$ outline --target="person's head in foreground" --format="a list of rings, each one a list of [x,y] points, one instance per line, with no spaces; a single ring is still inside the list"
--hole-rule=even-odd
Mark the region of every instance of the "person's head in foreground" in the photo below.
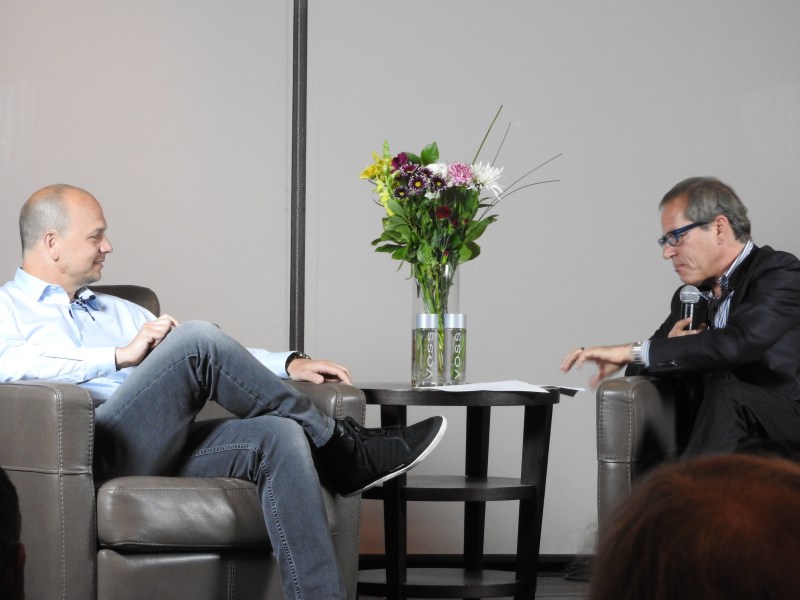
[[[777,457],[731,454],[703,457],[662,467],[634,486],[631,496],[610,521],[600,540],[593,568],[590,596],[591,600],[754,600],[783,600],[798,597],[800,584],[800,464]]]

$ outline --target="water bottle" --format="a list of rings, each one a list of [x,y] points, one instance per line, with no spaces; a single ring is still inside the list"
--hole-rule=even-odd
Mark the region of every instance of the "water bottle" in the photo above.
[[[415,326],[412,332],[412,365],[411,382],[413,386],[431,386],[438,385],[438,314],[417,314],[415,320]]]
[[[456,385],[466,383],[466,314],[448,313],[444,317],[444,385]]]

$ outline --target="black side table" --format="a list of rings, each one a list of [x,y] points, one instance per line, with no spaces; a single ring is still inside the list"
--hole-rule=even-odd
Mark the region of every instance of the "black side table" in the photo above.
[[[545,392],[509,392],[487,391],[452,392],[413,387],[402,384],[359,384],[369,404],[381,405],[381,426],[406,424],[407,406],[464,406],[467,411],[465,476],[423,476],[411,474],[398,477],[364,493],[364,499],[383,499],[385,540],[385,569],[366,569],[359,572],[358,594],[381,596],[393,600],[409,598],[487,598],[512,596],[517,600],[535,598],[538,561],[553,405],[559,402],[559,388],[547,388]],[[462,562],[454,569],[435,566],[408,567],[406,505],[408,501],[447,501],[464,502],[464,544]],[[497,406],[524,406],[524,415],[521,475],[520,479],[488,477],[488,455],[491,408]],[[515,572],[483,568],[485,502],[519,499],[518,533]]]

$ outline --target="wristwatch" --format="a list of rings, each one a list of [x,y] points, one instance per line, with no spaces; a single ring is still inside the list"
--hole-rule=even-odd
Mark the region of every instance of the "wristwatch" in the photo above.
[[[638,365],[644,365],[643,354],[643,342],[634,342],[633,346],[631,351],[633,364]]]
[[[285,364],[285,369],[288,374],[288,369],[290,364],[296,359],[307,359],[311,360],[311,357],[304,353],[297,351],[293,351],[287,358]]]

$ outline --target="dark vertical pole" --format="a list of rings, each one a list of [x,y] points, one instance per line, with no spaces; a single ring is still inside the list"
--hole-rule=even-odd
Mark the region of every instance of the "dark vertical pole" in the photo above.
[[[290,349],[303,351],[304,347],[305,262],[306,168],[306,106],[307,84],[307,42],[308,4],[307,0],[294,0],[293,52],[292,142],[291,244],[290,289],[290,322],[289,343]]]

